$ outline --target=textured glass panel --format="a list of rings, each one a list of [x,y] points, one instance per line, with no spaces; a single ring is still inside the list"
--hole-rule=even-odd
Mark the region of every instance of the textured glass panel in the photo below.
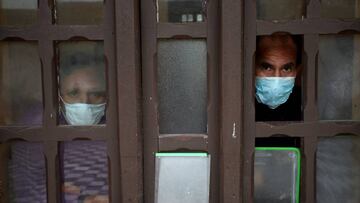
[[[206,4],[206,0],[157,0],[158,11],[158,22],[184,23],[195,22],[203,22],[205,19]]]
[[[207,133],[207,85],[206,40],[160,40],[158,44],[158,82],[159,108],[159,116],[160,134],[166,134],[191,133]]]
[[[103,16],[104,0],[56,0],[56,21],[58,24],[77,25],[92,25],[101,24],[103,21]]]
[[[67,142],[63,142],[60,146],[61,167],[63,190],[62,196],[66,203],[91,202],[109,202],[109,187],[108,162],[106,142],[100,141],[69,141]]]
[[[254,180],[254,185],[255,189],[254,194],[255,203],[276,203],[280,202],[285,203],[293,203],[297,202],[299,191],[299,182],[300,154],[298,150],[294,148],[284,148],[280,150],[279,149],[265,148],[257,148],[255,155]]]
[[[7,41],[0,41],[0,125],[40,125],[42,122],[42,113],[43,109],[42,98],[42,80],[41,78],[42,74],[37,42]]]
[[[323,138],[319,140],[317,152],[316,165],[316,182],[317,202],[322,203],[322,202],[333,203],[345,202],[350,203],[356,203],[360,202],[360,136],[340,136],[339,137]]]
[[[29,25],[33,24],[37,21],[38,1],[39,0],[0,0],[0,25],[16,26]]]
[[[60,113],[59,124],[79,125],[88,125],[105,124],[106,94],[106,89],[103,42],[87,41],[75,41],[73,42],[62,42],[58,44],[59,58],[59,86],[60,96],[59,101],[60,105],[59,109]]]
[[[203,153],[197,153],[190,155],[184,155],[173,153],[164,153],[166,156],[160,156],[157,153],[156,162],[156,174],[155,203],[208,203],[209,201],[210,166],[210,157]]]
[[[280,20],[297,19],[301,19],[304,15],[305,17],[305,1],[303,0],[257,0],[257,19],[266,20]]]
[[[47,202],[46,179],[46,168],[45,157],[43,151],[43,145],[39,143],[15,142],[13,143],[0,144],[0,180],[1,184],[0,188],[0,192],[2,192],[2,197],[0,197],[1,202],[10,202],[23,203],[36,202],[43,203]]]
[[[320,37],[319,50],[318,91],[318,103],[320,119],[325,120],[360,120],[360,39],[360,35],[323,35]]]
[[[348,19],[351,18],[359,18],[360,16],[360,1],[358,0],[321,0],[321,17],[334,18]]]

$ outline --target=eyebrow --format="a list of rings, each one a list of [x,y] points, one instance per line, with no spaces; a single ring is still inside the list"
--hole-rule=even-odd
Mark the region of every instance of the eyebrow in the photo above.
[[[283,67],[289,66],[294,67],[295,67],[295,64],[293,62],[289,62],[289,63],[283,65]]]
[[[261,62],[263,63],[260,63],[260,67],[273,67],[273,65],[269,63],[265,62]]]

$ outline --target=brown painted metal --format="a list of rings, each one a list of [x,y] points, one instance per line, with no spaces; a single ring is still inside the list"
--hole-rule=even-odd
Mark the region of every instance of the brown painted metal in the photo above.
[[[220,189],[220,202],[227,203],[234,202],[235,203],[243,202],[241,182],[243,178],[242,173],[241,161],[243,157],[241,153],[242,149],[241,141],[244,135],[243,128],[243,121],[241,117],[243,113],[243,104],[242,95],[244,87],[242,75],[244,71],[243,66],[243,5],[242,1],[232,0],[221,0],[221,28],[220,32],[221,36],[220,41],[220,79],[219,85],[220,85],[220,146],[219,156],[220,176],[219,191]]]
[[[315,172],[316,166],[316,150],[318,137],[349,133],[360,136],[360,121],[318,121],[317,104],[317,61],[319,34],[334,34],[347,30],[360,31],[360,23],[359,19],[345,21],[320,18],[320,0],[308,0],[306,18],[284,22],[269,22],[256,20],[256,0],[250,0],[208,0],[207,19],[204,23],[181,24],[157,23],[155,1],[145,0],[105,0],[104,24],[94,26],[54,25],[48,0],[39,0],[39,22],[32,26],[23,28],[0,27],[0,40],[15,38],[38,41],[43,75],[44,113],[44,126],[32,126],[0,127],[0,143],[18,139],[34,142],[43,142],[47,161],[48,202],[60,202],[60,190],[58,150],[58,142],[77,139],[106,140],[108,144],[109,164],[111,171],[111,202],[153,202],[155,174],[154,153],[159,151],[190,150],[209,152],[212,156],[211,177],[211,202],[253,202],[253,157],[256,137],[270,137],[278,134],[301,138],[302,167],[301,184],[301,202],[316,202]],[[206,38],[208,51],[208,120],[209,128],[208,135],[159,135],[157,115],[157,106],[158,102],[156,86],[157,42],[158,38]],[[90,40],[104,40],[105,53],[108,63],[108,94],[107,125],[89,128],[62,126],[56,125],[57,103],[56,67],[54,45],[56,41],[68,40],[78,36]],[[303,36],[304,45],[303,96],[304,120],[299,122],[255,122],[254,91],[254,54],[256,47],[256,36],[270,34],[279,31],[284,31]]]
[[[251,0],[245,0],[244,3],[244,64],[243,69],[244,73],[243,82],[243,88],[244,86],[242,97],[244,105],[244,109],[243,114],[241,118],[243,122],[244,129],[244,133],[242,137],[242,151],[241,149],[242,157],[242,175],[241,173],[242,180],[241,184],[242,190],[241,189],[242,201],[244,203],[253,202],[253,185],[253,165],[254,161],[255,139],[256,130],[255,121],[254,89],[254,69],[253,71],[254,63],[254,56],[256,48],[256,8],[255,1]]]
[[[185,134],[187,135],[181,134],[162,134],[160,135],[159,136],[159,151],[188,151],[186,150],[195,151],[207,151],[208,149],[208,135],[200,134]]]
[[[220,174],[219,155],[220,131],[219,127],[220,117],[219,118],[220,112],[220,98],[219,100],[220,95],[219,90],[220,90],[219,83],[220,79],[219,77],[220,69],[219,67],[220,63],[219,59],[220,39],[220,35],[219,30],[220,26],[219,11],[219,7],[220,3],[216,0],[208,0],[207,3],[207,36],[208,62],[208,109],[208,125],[209,147],[208,152],[211,156],[211,169],[210,192],[210,203],[216,203],[220,201],[219,192],[219,180]]]
[[[155,162],[154,153],[161,151],[172,151],[176,150],[205,151],[211,155],[211,173],[210,196],[210,202],[219,202],[219,191],[218,187],[219,173],[218,153],[219,147],[219,79],[219,34],[217,31],[219,27],[218,6],[218,1],[208,1],[207,14],[207,20],[203,23],[175,24],[156,22],[156,6],[155,1],[151,1],[143,0],[141,5],[142,55],[143,97],[144,107],[143,111],[144,133],[144,182],[145,202],[154,202],[155,180]],[[208,135],[193,135],[189,134],[173,135],[159,135],[158,114],[157,108],[158,104],[157,85],[157,40],[161,38],[205,38],[207,42],[208,88],[208,104],[207,108],[208,116]]]
[[[285,22],[280,22],[260,21],[260,20],[256,22],[257,28],[257,35],[268,35],[278,31],[282,31],[287,32],[294,34],[329,34],[333,33],[335,34],[345,30],[349,30],[360,31],[360,19],[346,21],[330,19],[319,19],[302,19]]]
[[[244,153],[245,158],[242,163],[245,168],[242,175],[245,179],[251,177],[252,163],[251,156],[253,152],[250,148],[253,147],[254,133],[256,137],[270,137],[276,135],[282,135],[292,137],[300,137],[302,141],[301,149],[302,157],[301,187],[300,201],[310,203],[316,202],[316,150],[318,137],[327,136],[335,136],[341,134],[349,134],[360,135],[360,125],[358,121],[344,121],[340,122],[332,121],[322,121],[318,120],[317,94],[317,69],[319,34],[335,34],[349,30],[360,32],[360,28],[359,19],[345,21],[333,19],[322,19],[320,16],[320,0],[312,0],[308,1],[306,18],[302,19],[287,21],[268,21],[256,20],[256,12],[255,1],[249,0],[245,0],[245,22],[244,27],[245,49],[244,83],[245,90],[244,101],[245,105],[244,118],[245,139],[243,143]],[[303,35],[303,40],[304,44],[303,51],[304,55],[303,59],[304,69],[302,77],[303,95],[304,120],[299,122],[258,122],[254,125],[254,117],[253,72],[253,56],[255,49],[255,36],[262,35],[268,35],[280,31],[284,31],[293,34]],[[252,195],[253,185],[251,180],[245,180],[243,189],[244,193],[245,202],[252,202]]]
[[[115,30],[120,34],[117,38],[128,38],[136,36],[138,22],[133,22],[134,29],[125,33],[120,32],[124,29],[120,22],[131,25],[131,23],[118,15],[115,19],[114,8],[115,0],[107,0],[104,6],[104,24],[95,26],[89,25],[80,26],[74,25],[54,25],[50,8],[52,1],[44,0],[39,0],[39,20],[35,25],[24,28],[16,28],[1,26],[0,31],[0,40],[11,38],[37,41],[39,46],[39,53],[42,66],[44,109],[42,126],[28,126],[0,127],[0,142],[9,142],[13,140],[24,140],[30,142],[43,142],[47,168],[47,184],[48,202],[60,202],[61,185],[60,181],[58,145],[63,141],[70,141],[75,139],[104,140],[108,143],[108,150],[110,174],[110,194],[111,202],[121,202],[121,175],[126,178],[127,171],[136,171],[132,168],[141,168],[141,157],[139,151],[141,143],[136,141],[131,145],[135,148],[123,148],[120,154],[119,147],[126,146],[125,141],[120,142],[120,140],[129,140],[130,132],[140,130],[137,112],[138,106],[136,102],[139,96],[136,96],[139,70],[138,46],[137,39],[130,41],[116,41]],[[107,121],[106,125],[90,127],[81,127],[61,126],[57,125],[57,114],[58,108],[57,87],[55,47],[58,41],[68,40],[76,38],[104,41],[104,54],[106,58],[108,90]],[[137,199],[141,182],[141,169],[136,173],[125,180],[128,188],[136,188],[133,199]],[[139,8],[137,4],[131,4],[127,1],[117,1],[118,14],[130,7],[134,11]],[[124,92],[128,88],[134,95],[129,101],[118,92]],[[134,57],[134,61],[128,61],[128,56],[125,61],[122,57],[132,48],[133,52],[129,55]],[[130,114],[118,106],[136,109]],[[118,84],[117,73],[121,74],[122,81]],[[131,121],[132,125],[124,125],[125,121]],[[130,155],[135,149],[135,156],[131,159]],[[120,161],[126,166],[120,170]],[[124,82],[128,84],[126,88],[120,85]],[[138,140],[137,133],[133,133],[134,137]],[[121,47],[119,52],[115,52],[117,47]],[[122,47],[127,47],[127,52],[123,51]],[[134,15],[139,15],[135,11]]]
[[[157,28],[157,37],[160,38],[171,38],[175,36],[187,36],[190,38],[206,38],[207,34],[207,25],[206,21],[201,23],[192,23],[186,24],[176,23],[178,24],[172,23],[158,23]]]
[[[141,118],[140,109],[141,111],[140,76],[140,16],[139,12],[140,6],[138,0],[131,1],[127,0],[116,0],[115,5],[115,14],[116,22],[115,26],[116,36],[117,86],[118,108],[118,123],[119,139],[116,145],[120,147],[120,154],[121,170],[119,174],[121,175],[121,199],[117,202],[142,202],[143,186],[142,145]],[[119,188],[113,188],[118,192],[120,192]]]
[[[159,130],[157,118],[157,110],[156,79],[156,56],[157,46],[156,39],[157,35],[156,14],[156,6],[155,1],[141,0],[141,19],[142,65],[142,77],[143,121],[144,151],[143,158],[144,168],[143,166],[144,174],[144,202],[154,202],[155,170],[155,159],[154,155],[158,149],[158,134]]]

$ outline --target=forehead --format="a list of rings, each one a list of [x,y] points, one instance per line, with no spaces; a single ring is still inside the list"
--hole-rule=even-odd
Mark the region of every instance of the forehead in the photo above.
[[[61,80],[66,80],[70,78],[90,78],[88,77],[95,78],[100,78],[102,74],[100,74],[101,72],[94,67],[84,66],[79,66],[74,68],[68,73],[63,74],[60,76],[62,76]]]
[[[288,57],[295,59],[296,59],[297,50],[295,42],[293,41],[291,37],[287,35],[282,35],[284,36],[263,36],[258,40],[257,51],[256,49],[257,55],[257,60],[258,60],[265,57],[270,57],[273,55]]]
[[[95,69],[95,68],[88,67],[86,68],[81,68],[73,70],[72,72],[67,75],[63,75],[63,79],[62,77],[60,81],[61,82],[60,87],[63,88],[68,88],[76,86],[83,87],[88,87],[93,86],[99,88],[104,88],[105,84],[105,81],[104,76],[100,71],[96,70]]]

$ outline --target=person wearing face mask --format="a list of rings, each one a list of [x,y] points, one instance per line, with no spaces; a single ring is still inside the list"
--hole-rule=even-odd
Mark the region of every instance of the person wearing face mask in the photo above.
[[[256,57],[255,78],[256,121],[294,121],[301,120],[302,115],[301,106],[301,91],[299,87],[295,86],[295,80],[299,70],[299,66],[298,47],[293,37],[286,33],[275,33],[269,36],[260,36],[257,41]]]
[[[90,125],[105,124],[106,120],[106,97],[105,70],[103,56],[99,57],[94,54],[88,54],[82,53],[72,53],[68,56],[64,56],[60,62],[59,75],[59,100],[60,104],[59,111],[59,123],[63,125],[87,126]],[[86,141],[74,141],[60,145],[60,154],[63,182],[63,197],[66,202],[109,202],[109,192],[107,164],[106,150],[106,142]],[[82,181],[81,179],[89,179],[88,174],[77,172],[73,172],[79,170],[73,167],[75,166],[79,168],[83,167],[87,167],[89,171],[98,171],[96,175],[91,182]],[[99,186],[94,186],[93,182],[98,182],[104,184]],[[72,158],[74,154],[78,155],[83,154],[76,159]],[[88,192],[90,187],[93,192]],[[72,178],[75,174],[78,178]],[[89,166],[88,162],[94,163]]]
[[[64,64],[60,67],[60,93],[59,97],[61,102],[60,109],[60,124],[77,125],[88,125],[105,124],[106,94],[105,77],[103,63],[101,60],[93,59],[83,54],[79,53],[79,54],[74,55]]]

